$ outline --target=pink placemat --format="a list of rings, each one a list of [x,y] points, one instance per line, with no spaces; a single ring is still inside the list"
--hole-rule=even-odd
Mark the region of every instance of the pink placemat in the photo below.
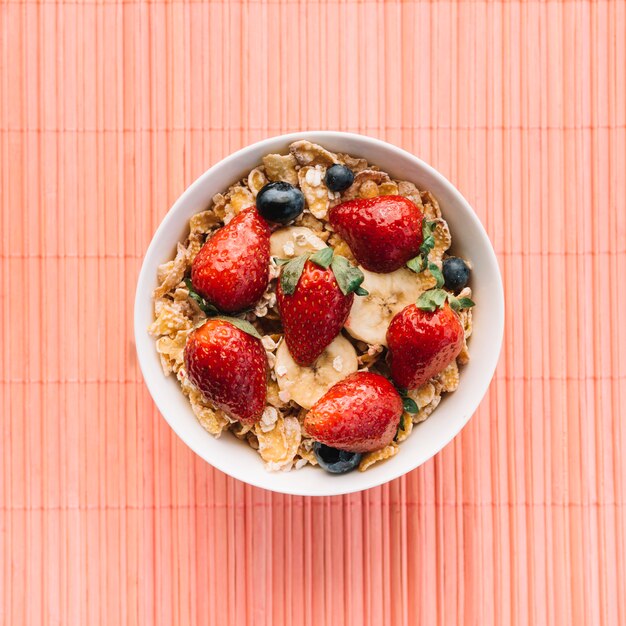
[[[0,297],[0,624],[11,626],[49,624],[214,625],[553,624],[616,625],[626,623],[626,327],[624,323],[626,260],[626,5],[623,1],[297,2],[293,0],[185,2],[3,0],[0,6],[0,178],[2,290]],[[239,484],[197,459],[173,434],[153,406],[136,365],[131,324],[135,281],[144,251],[159,221],[186,186],[217,159],[252,141],[283,132],[319,128],[351,130],[386,139],[416,153],[452,179],[475,208],[492,238],[504,274],[507,314],[504,350],[491,390],[463,433],[425,466],[384,487],[346,497],[311,499],[274,495]]]

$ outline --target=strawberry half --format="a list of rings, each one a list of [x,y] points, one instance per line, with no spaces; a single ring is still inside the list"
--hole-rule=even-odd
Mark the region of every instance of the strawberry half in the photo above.
[[[191,272],[191,282],[197,292],[220,310],[226,312],[237,312],[251,307],[260,299],[266,288],[269,281],[270,229],[253,206],[242,211],[227,224],[221,228],[207,241],[193,261]]]
[[[381,375],[369,372],[356,372],[337,383],[317,402],[307,414],[304,421],[304,429],[311,437],[324,444],[340,450],[361,453],[380,449],[390,444],[395,436],[403,410],[402,399],[392,384]]]
[[[254,424],[261,418],[266,402],[266,382],[268,370],[267,356],[258,334],[252,325],[242,320],[233,318],[209,318],[204,324],[190,333],[185,347],[184,356],[185,368],[189,378],[209,401],[233,418],[245,424]]]
[[[351,200],[331,208],[329,212],[330,223],[347,243],[358,262],[367,270],[382,273],[389,273],[402,267],[411,259],[419,254],[423,238],[422,229],[423,214],[419,208],[408,199],[401,196],[380,196],[376,198]]]
[[[441,372],[457,357],[463,346],[464,330],[458,315],[451,307],[474,306],[470,299],[457,299],[441,289],[435,289],[424,293],[416,304],[408,305],[392,319],[386,334],[389,351],[388,359],[391,369],[391,378],[400,389],[416,389]]]
[[[309,367],[340,332],[350,312],[355,292],[364,295],[368,293],[359,287],[364,278],[362,272],[349,264],[344,257],[334,256],[331,248],[325,248],[313,255],[304,255],[293,259],[283,266],[277,288],[277,305],[282,321],[287,346],[293,358],[300,365]]]

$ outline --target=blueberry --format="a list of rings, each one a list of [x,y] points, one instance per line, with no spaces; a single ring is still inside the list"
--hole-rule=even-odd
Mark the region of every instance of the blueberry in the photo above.
[[[463,259],[455,257],[451,257],[444,260],[442,271],[445,283],[445,288],[456,293],[463,289],[467,285],[471,271]]]
[[[256,204],[258,211],[262,217],[269,221],[285,224],[293,220],[303,212],[305,200],[301,191],[297,188],[286,182],[278,181],[280,182],[272,182],[264,186],[259,192],[256,199]]]
[[[358,466],[362,456],[360,453],[349,452],[333,448],[319,442],[315,442],[313,446],[313,451],[321,467],[329,473],[339,474],[349,472]]]
[[[325,176],[325,183],[328,189],[334,192],[340,192],[351,186],[354,180],[354,172],[344,165],[335,164],[328,169]]]

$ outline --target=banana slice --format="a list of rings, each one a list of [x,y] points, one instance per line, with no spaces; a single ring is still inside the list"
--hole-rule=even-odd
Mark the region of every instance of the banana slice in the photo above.
[[[276,360],[274,368],[282,399],[291,399],[304,408],[309,409],[336,383],[358,369],[357,353],[351,343],[340,334],[331,343],[311,367],[303,367],[297,364],[291,356],[285,342],[282,341],[276,352]]]
[[[270,255],[280,258],[292,258],[307,252],[320,250],[326,246],[325,242],[310,229],[305,227],[291,226],[278,229],[270,236]]]
[[[407,269],[403,268],[390,273],[384,274],[370,272],[360,267],[365,277],[361,286],[369,292],[368,296],[355,298],[350,314],[345,324],[345,328],[355,339],[363,341],[373,345],[378,344],[386,346],[386,332],[393,317],[406,306],[415,302],[421,293],[427,288],[422,283],[419,276]]]

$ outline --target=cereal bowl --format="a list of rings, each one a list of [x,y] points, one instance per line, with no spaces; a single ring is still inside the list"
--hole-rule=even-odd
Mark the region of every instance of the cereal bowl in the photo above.
[[[498,361],[502,339],[504,318],[503,289],[496,256],[484,228],[467,202],[451,183],[435,170],[413,155],[388,143],[356,134],[326,131],[316,131],[278,136],[256,143],[229,156],[209,169],[185,191],[170,210],[157,230],[146,253],[138,279],[134,316],[136,349],[140,366],[148,388],[159,410],[177,435],[197,454],[210,464],[233,477],[255,486],[286,494],[320,496],[345,494],[377,486],[399,477],[419,466],[443,448],[466,424],[486,392]],[[186,237],[190,218],[211,205],[213,197],[256,167],[265,155],[285,152],[290,144],[299,140],[307,140],[321,145],[329,150],[361,157],[382,168],[396,179],[409,180],[436,197],[453,236],[452,253],[472,261],[472,296],[478,304],[473,315],[473,332],[470,340],[471,360],[464,366],[456,392],[446,395],[428,419],[415,425],[411,436],[401,443],[403,452],[362,472],[331,474],[310,466],[292,472],[266,471],[256,451],[229,433],[215,439],[207,433],[197,419],[175,376],[165,377],[154,340],[147,330],[154,318],[153,292],[157,286],[157,271],[160,265],[171,259],[178,243]]]

